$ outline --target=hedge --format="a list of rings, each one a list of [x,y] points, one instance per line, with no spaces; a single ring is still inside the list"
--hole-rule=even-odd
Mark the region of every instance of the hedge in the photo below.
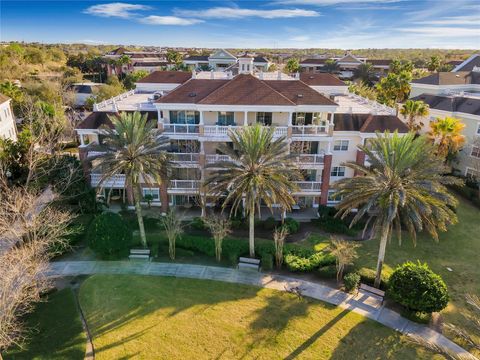
[[[110,259],[127,256],[129,252],[129,248],[132,243],[132,231],[118,214],[107,212],[96,216],[90,225],[88,231],[87,236],[89,247],[95,251],[101,258]]]

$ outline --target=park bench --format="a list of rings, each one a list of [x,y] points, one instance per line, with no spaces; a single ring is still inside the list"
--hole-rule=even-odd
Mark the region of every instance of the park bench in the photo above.
[[[257,271],[259,271],[260,264],[260,260],[256,259],[241,257],[239,258],[238,269],[254,269]]]
[[[150,259],[150,249],[131,249],[130,252],[129,259],[132,260],[144,260],[149,261]]]
[[[364,291],[375,295],[381,298],[381,302],[383,303],[385,295],[385,291],[383,291],[374,287],[361,283],[359,287],[359,290],[363,290]]]

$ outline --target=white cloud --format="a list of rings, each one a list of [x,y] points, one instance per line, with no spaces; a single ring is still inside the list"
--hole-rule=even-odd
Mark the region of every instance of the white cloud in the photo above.
[[[402,32],[414,33],[420,36],[435,37],[479,37],[480,33],[479,29],[475,28],[455,27],[431,27],[428,26],[424,27],[414,27],[397,29]]]
[[[306,35],[300,35],[298,36],[294,36],[290,38],[291,41],[302,42],[309,41],[310,39],[310,37]]]
[[[84,13],[97,16],[104,17],[108,17],[129,18],[136,15],[135,11],[142,10],[148,10],[152,8],[149,6],[137,4],[117,3],[108,3],[106,4],[100,4],[91,6],[84,11]]]
[[[367,4],[377,4],[375,3],[382,4],[393,3],[398,2],[403,0],[278,0],[273,3],[280,4],[309,5],[322,6],[326,6],[346,4],[360,4],[358,3]]]
[[[466,26],[471,25],[475,25],[480,28],[480,15],[467,15],[465,16],[456,16],[446,17],[436,20],[420,21],[416,22],[417,24],[432,25],[464,25]],[[480,29],[479,34],[480,36]]]
[[[309,17],[321,16],[319,12],[313,10],[297,9],[276,9],[268,10],[252,9],[229,7],[216,7],[203,10],[185,10],[177,9],[173,12],[177,15],[197,18],[226,19],[236,19],[250,17],[257,17],[269,19],[278,18]]]
[[[144,18],[139,21],[146,24],[155,25],[178,25],[183,26],[196,24],[204,22],[203,20],[196,19],[182,18],[174,16],[160,16],[152,15]]]

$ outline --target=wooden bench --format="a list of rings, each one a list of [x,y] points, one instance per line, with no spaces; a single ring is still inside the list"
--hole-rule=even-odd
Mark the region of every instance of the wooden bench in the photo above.
[[[130,252],[129,259],[132,260],[143,260],[150,261],[150,249],[131,249]]]
[[[383,303],[385,295],[385,291],[383,291],[374,287],[361,283],[359,287],[360,290],[363,290],[370,293],[375,295],[381,298],[382,303]]]
[[[239,258],[238,269],[254,269],[257,271],[259,271],[260,264],[260,260],[256,259],[241,257]]]

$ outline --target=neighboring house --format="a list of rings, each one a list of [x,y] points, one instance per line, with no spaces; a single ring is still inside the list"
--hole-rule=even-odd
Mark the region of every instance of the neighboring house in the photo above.
[[[316,216],[316,209],[319,205],[333,204],[338,200],[331,199],[332,183],[344,177],[355,175],[341,164],[345,161],[365,162],[365,156],[355,147],[375,136],[375,132],[385,130],[407,132],[406,126],[394,114],[394,110],[346,92],[345,84],[329,74],[315,74],[311,77],[293,77],[280,73],[259,73],[255,71],[252,57],[241,57],[238,62],[239,74],[235,76],[230,72],[193,72],[187,80],[187,73],[156,72],[137,83],[137,90],[96,105],[94,112],[77,127],[81,143],[79,151],[81,159],[85,160],[101,151],[101,126],[112,126],[108,116],[124,111],[144,111],[170,139],[172,158],[174,166],[168,189],[170,206],[190,206],[198,201],[201,183],[212,169],[205,166],[222,161],[229,161],[228,157],[219,153],[218,144],[232,144],[228,135],[231,130],[259,123],[267,127],[275,127],[274,137],[285,136],[290,144],[290,150],[303,174],[303,179],[297,183],[300,190],[294,194],[296,201],[295,210],[287,216],[311,218]],[[129,191],[125,187],[125,176],[120,175],[106,181],[104,186],[117,192]],[[142,184],[142,192],[153,196],[155,206],[160,204],[160,186]],[[91,186],[97,187],[102,173],[90,173]],[[161,92],[162,96],[155,98],[151,96],[156,92]],[[215,206],[211,199],[208,206]]]
[[[223,49],[220,49],[208,56],[189,56],[184,59],[184,64],[192,70],[197,70],[206,67],[214,71],[231,71],[235,72],[238,67],[239,59],[243,57],[252,57],[254,66],[256,71],[268,71],[268,67],[270,66],[270,62],[265,57],[247,54],[243,54],[238,57]]]
[[[84,106],[88,98],[90,98],[94,92],[94,89],[104,85],[104,84],[100,83],[86,82],[72,84],[71,89],[74,93],[74,107],[80,107]]]
[[[480,151],[479,147],[480,137],[480,67],[471,66],[479,57],[474,55],[470,59],[463,62],[463,68],[471,67],[474,70],[435,73],[426,77],[412,81],[412,89],[410,97],[414,100],[421,100],[430,106],[430,113],[427,121],[423,121],[424,125],[423,132],[427,132],[430,128],[429,123],[439,117],[453,117],[461,119],[465,126],[463,134],[466,138],[466,144],[460,152],[454,165],[454,170],[463,175],[471,175],[480,176]]]
[[[472,56],[455,67],[452,71],[453,72],[466,71],[480,71],[480,54],[473,54]]]
[[[338,67],[337,73],[341,79],[352,79],[354,75],[354,71],[362,64],[367,63],[371,63],[377,76],[381,76],[388,72],[389,67],[392,60],[382,59],[368,59],[364,57],[359,57],[347,52],[344,56],[336,57],[337,56],[329,57],[320,57],[305,59],[300,62],[300,65],[302,72],[313,73],[318,73],[325,72],[324,67],[327,60],[334,60]]]
[[[0,138],[6,139],[10,139],[16,142],[17,138],[17,132],[16,125],[11,105],[11,99],[8,97],[0,93]]]
[[[169,69],[175,65],[170,63],[166,59],[164,52],[150,51],[130,51],[125,48],[121,47],[104,54],[103,59],[110,60],[106,65],[107,75],[116,75],[127,74],[135,71],[142,70],[149,72],[165,69]],[[131,61],[127,64],[116,64],[115,62],[119,60],[123,56],[127,56]]]

